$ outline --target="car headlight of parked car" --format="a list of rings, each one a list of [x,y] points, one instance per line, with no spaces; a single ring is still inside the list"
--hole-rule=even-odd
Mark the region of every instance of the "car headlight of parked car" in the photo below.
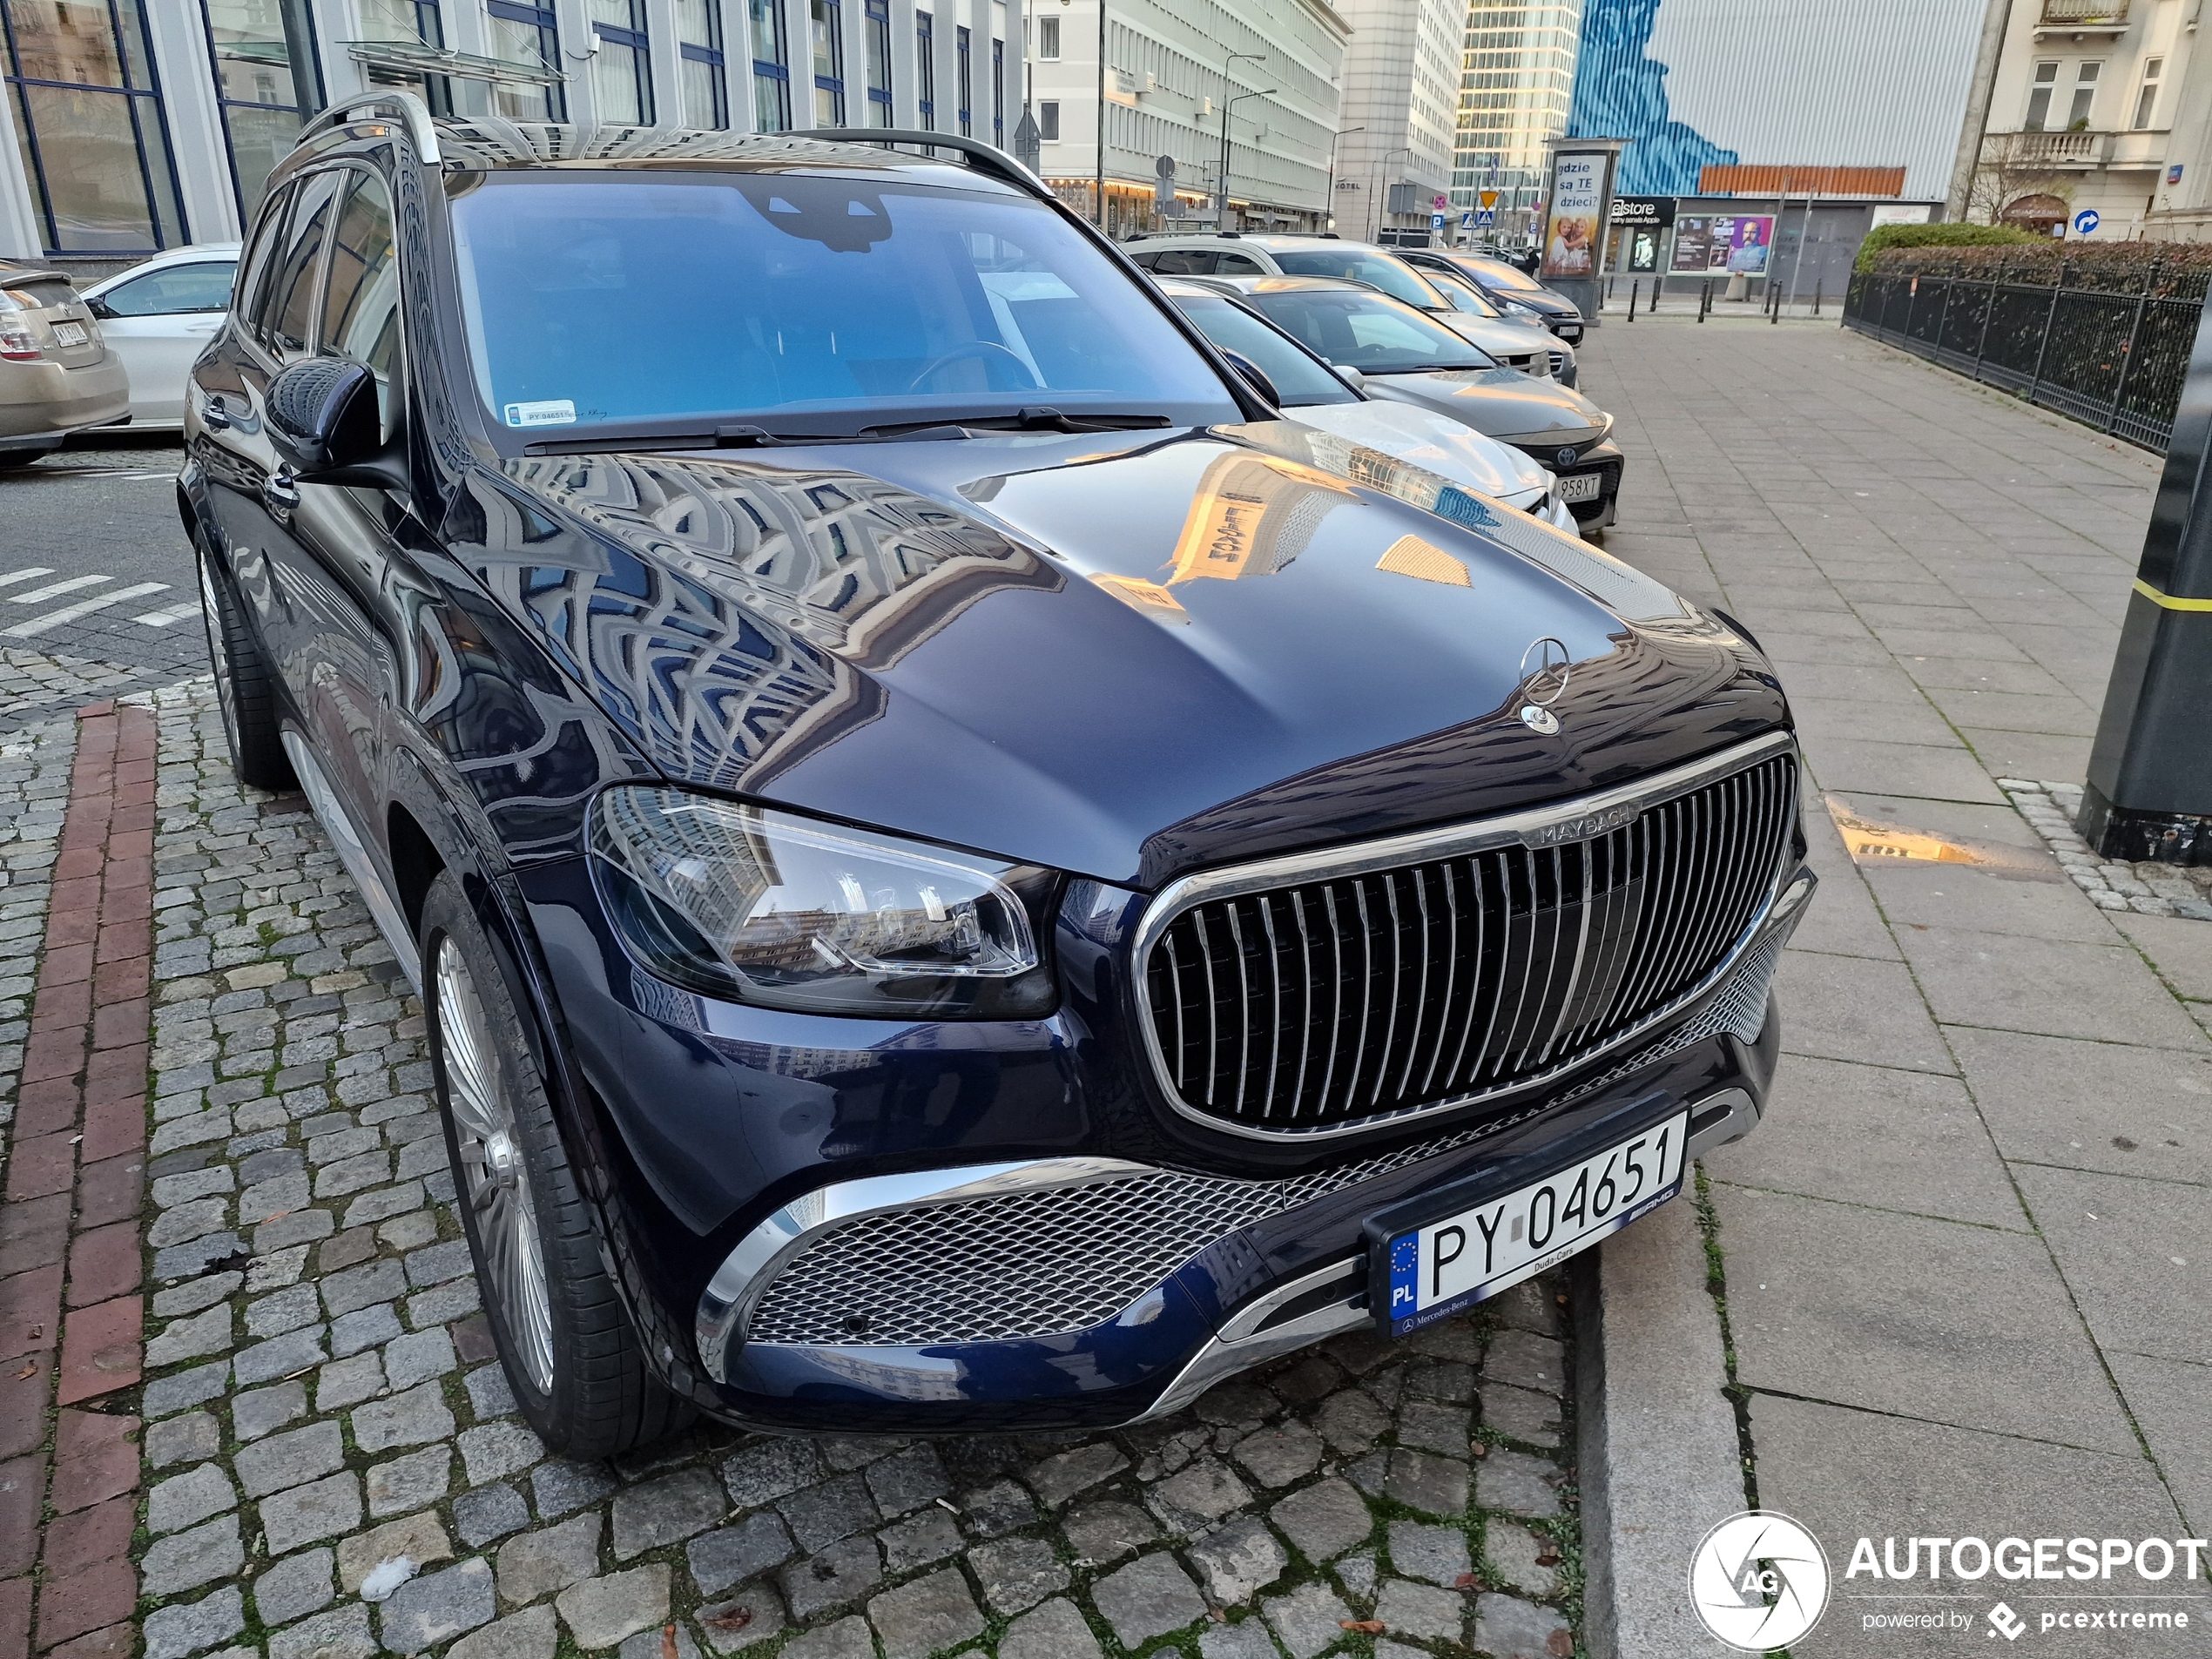
[[[650,972],[705,995],[804,1012],[908,1018],[1031,1019],[1051,1012],[1055,992],[1023,894],[1050,887],[1049,872],[671,788],[621,786],[601,794],[593,810],[590,843],[601,893],[625,945]]]

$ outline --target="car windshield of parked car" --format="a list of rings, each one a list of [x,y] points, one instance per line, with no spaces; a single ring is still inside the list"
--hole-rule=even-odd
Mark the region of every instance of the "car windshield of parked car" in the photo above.
[[[119,317],[226,311],[229,307],[236,269],[235,260],[193,262],[165,267],[121,282],[99,295],[100,303],[113,315]]]
[[[1364,282],[1406,304],[1423,309],[1437,308],[1446,302],[1413,268],[1389,256],[1359,250],[1325,249],[1276,251],[1275,262],[1285,274],[1347,279]]]
[[[1221,376],[1131,279],[1044,205],[1022,197],[834,175],[762,172],[640,179],[636,174],[481,177],[457,195],[452,213],[468,339],[478,388],[496,423],[554,437],[601,424],[687,429],[738,422],[825,435],[910,421],[1005,415],[1046,405],[1068,415],[1136,415],[1195,425],[1243,418]]]
[[[1497,367],[1494,359],[1425,314],[1381,295],[1349,290],[1312,289],[1254,293],[1249,299],[1254,308],[1332,364],[1375,374]]]
[[[1358,401],[1357,396],[1330,369],[1264,320],[1224,298],[1175,293],[1173,301],[1215,345],[1244,356],[1261,369],[1274,386],[1284,408]]]
[[[1426,268],[1421,273],[1424,279],[1442,293],[1456,310],[1491,319],[1500,319],[1503,314],[1469,281],[1446,272]]]
[[[1524,293],[1542,293],[1544,286],[1532,276],[1515,266],[1501,260],[1483,259],[1471,262],[1476,277],[1484,286]]]

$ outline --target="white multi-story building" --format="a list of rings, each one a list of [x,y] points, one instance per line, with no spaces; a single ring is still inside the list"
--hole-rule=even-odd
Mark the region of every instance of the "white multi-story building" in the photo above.
[[[306,117],[334,98],[380,83],[411,85],[437,109],[533,118],[761,131],[844,125],[930,128],[1010,146],[1020,110],[1021,13],[998,0],[0,0],[0,257],[120,261],[166,246],[236,238],[260,199],[267,174]]]
[[[1223,185],[1224,122],[1228,125],[1226,184],[1229,228],[1319,229],[1324,224],[1348,27],[1329,0],[1029,0],[1032,84],[1042,141],[1040,170],[1064,199],[1093,213],[1103,182],[1108,230],[1121,237],[1172,220],[1211,220]],[[1171,211],[1156,202],[1159,159],[1171,157],[1176,201]]]
[[[1426,236],[1437,198],[1447,196],[1452,183],[1467,0],[1348,0],[1342,10],[1353,31],[1345,62],[1336,171],[1336,217],[1339,233],[1350,237]]]
[[[1476,207],[1480,191],[1496,191],[1494,234],[1510,241],[1529,235],[1534,206],[1542,195],[1548,145],[1564,132],[1572,98],[1583,0],[1474,0],[1467,17],[1450,200],[1455,211]]]

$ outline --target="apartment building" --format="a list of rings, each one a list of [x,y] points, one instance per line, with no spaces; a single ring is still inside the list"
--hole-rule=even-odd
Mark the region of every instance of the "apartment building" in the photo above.
[[[1495,223],[1487,230],[1503,242],[1516,243],[1533,235],[1534,209],[1544,192],[1547,146],[1564,132],[1572,101],[1583,0],[1474,0],[1467,15],[1450,197],[1455,212],[1479,206],[1480,192],[1495,192]]]
[[[1029,0],[1032,89],[1041,140],[1040,171],[1064,200],[1089,215],[1103,192],[1103,223],[1116,238],[1168,226],[1216,224],[1225,195],[1227,228],[1324,229],[1349,25],[1327,0]],[[1161,158],[1173,163],[1170,194],[1159,188]]]
[[[1019,115],[1022,14],[1001,0],[0,0],[0,255],[112,265],[164,247],[236,238],[259,203],[268,172],[306,118],[332,99],[379,84],[410,87],[441,111],[755,132],[845,125],[931,128],[1009,145]]]

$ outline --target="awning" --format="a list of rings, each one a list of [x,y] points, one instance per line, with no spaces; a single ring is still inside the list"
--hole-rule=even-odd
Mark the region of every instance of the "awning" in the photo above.
[[[351,57],[368,69],[408,77],[442,76],[466,80],[536,85],[563,85],[568,78],[556,71],[432,46],[417,41],[377,40],[343,42]]]

